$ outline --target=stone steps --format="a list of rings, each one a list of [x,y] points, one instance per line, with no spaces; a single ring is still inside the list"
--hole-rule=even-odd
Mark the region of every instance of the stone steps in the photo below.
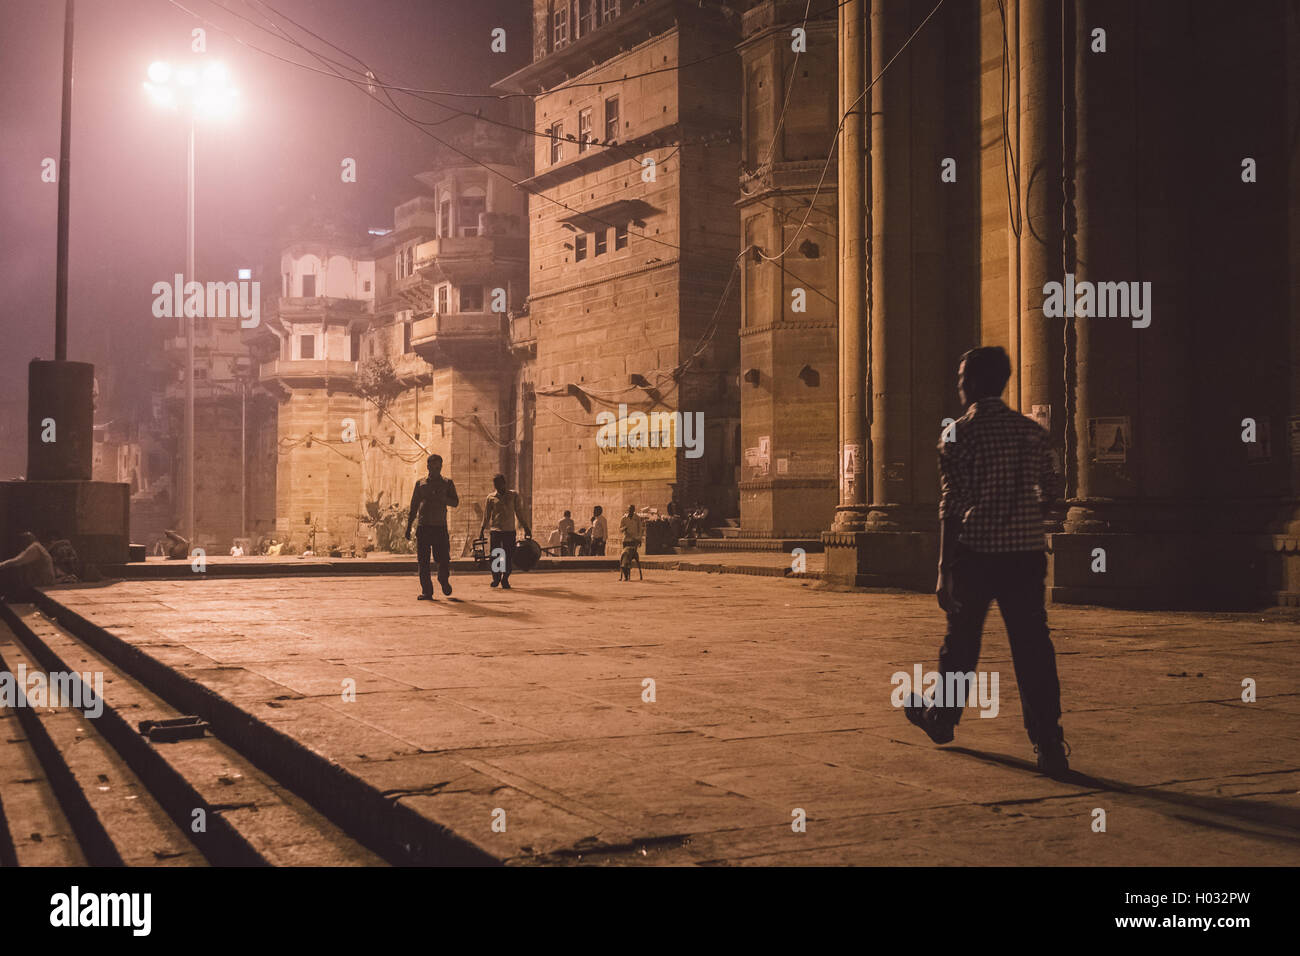
[[[155,744],[138,731],[141,721],[174,719],[186,715],[31,606],[0,607],[12,643],[3,647],[7,663],[24,663],[29,673],[73,672],[102,676],[103,713],[91,720],[68,708],[50,732],[55,751],[42,754],[44,766],[61,760],[72,774],[58,794],[89,863],[115,865],[382,865],[383,859],[347,835],[307,803],[214,735]],[[127,804],[133,813],[126,814],[118,804]]]
[[[38,591],[36,606],[55,626],[62,639],[76,644],[79,653],[131,681],[135,692],[129,699],[115,688],[108,700],[125,699],[132,720],[164,704],[157,714],[194,715],[207,722],[221,749],[178,761],[173,773],[182,799],[171,801],[175,812],[188,814],[212,800],[217,813],[208,813],[208,827],[225,827],[222,843],[234,856],[253,854],[266,864],[323,865],[388,863],[418,865],[492,865],[498,861],[483,849],[434,822],[283,731],[248,708],[238,694],[219,694],[156,655],[151,645],[136,646],[95,625]],[[125,733],[144,741],[124,719]],[[164,748],[145,744],[154,754]]]

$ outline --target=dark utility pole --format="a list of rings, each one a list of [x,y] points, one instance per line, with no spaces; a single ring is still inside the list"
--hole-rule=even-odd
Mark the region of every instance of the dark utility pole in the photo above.
[[[67,361],[67,295],[68,263],[71,107],[73,78],[74,0],[66,0],[61,121],[60,160],[58,174],[58,207],[56,285],[55,346],[55,361]]]

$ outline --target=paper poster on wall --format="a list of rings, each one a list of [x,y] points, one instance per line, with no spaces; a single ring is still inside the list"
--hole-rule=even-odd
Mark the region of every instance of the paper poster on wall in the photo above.
[[[1031,416],[1041,427],[1050,432],[1051,428],[1051,405],[1032,405],[1031,410]]]
[[[1089,435],[1092,461],[1126,463],[1128,450],[1132,443],[1131,432],[1131,425],[1129,417],[1105,417],[1089,419]]]

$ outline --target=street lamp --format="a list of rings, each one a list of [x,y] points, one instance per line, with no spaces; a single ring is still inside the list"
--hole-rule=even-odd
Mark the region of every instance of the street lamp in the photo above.
[[[240,355],[235,360],[232,371],[240,386],[241,404],[241,538],[248,538],[247,523],[247,483],[248,471],[246,449],[246,413],[248,392],[254,378],[251,358],[245,355]]]
[[[146,81],[142,84],[156,106],[174,111],[184,111],[189,118],[187,173],[187,222],[186,283],[195,280],[194,201],[195,188],[194,181],[195,123],[197,119],[217,119],[234,115],[238,101],[238,91],[229,85],[229,73],[220,62],[212,62],[199,67],[188,65],[179,67],[157,60],[148,67]],[[192,549],[194,545],[195,527],[194,316],[184,316],[183,305],[179,317],[190,319],[185,323],[187,346],[185,428],[185,495],[186,507],[184,533]]]

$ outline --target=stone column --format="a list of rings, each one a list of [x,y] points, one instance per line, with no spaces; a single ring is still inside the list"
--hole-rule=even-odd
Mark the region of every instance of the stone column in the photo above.
[[[937,480],[934,452],[941,430],[941,409],[952,388],[953,376],[942,371],[946,305],[943,271],[947,242],[941,189],[955,187],[941,182],[941,159],[948,154],[942,125],[944,22],[936,16],[878,80],[872,92],[872,255],[871,272],[872,504],[866,527],[872,532],[936,531]],[[914,4],[877,0],[873,3],[871,76],[877,76],[908,40],[920,19]]]
[[[1021,223],[1015,251],[1018,262],[1019,333],[1018,394],[1009,396],[1025,415],[1032,415],[1034,406],[1048,406],[1053,448],[1063,449],[1065,434],[1062,319],[1047,319],[1043,312],[1043,287],[1049,282],[1063,279],[1062,242],[1061,41],[1060,5],[1046,0],[1020,0],[1018,18],[1019,131],[1018,146]]]
[[[833,522],[832,533],[859,533],[865,526],[867,496],[866,479],[867,337],[865,204],[867,177],[867,163],[864,119],[870,98],[861,96],[867,85],[866,73],[864,0],[848,0],[839,9],[839,114],[844,118],[838,157],[838,245],[840,262],[838,285],[839,339],[839,470],[840,500]]]
[[[1111,0],[1076,0],[1074,25],[1075,61],[1075,205],[1077,212],[1075,282],[1138,280],[1137,246],[1136,107],[1135,99],[1136,15],[1130,4]],[[1139,333],[1125,319],[1073,318],[1076,336],[1075,436],[1077,445],[1076,504],[1067,515],[1066,531],[1108,531],[1138,492],[1137,457],[1133,444],[1148,440],[1132,428],[1137,412],[1136,384],[1138,380],[1134,335]],[[1123,461],[1108,428],[1104,440],[1108,447],[1098,452],[1092,448],[1090,428],[1101,419],[1129,421]],[[1106,29],[1107,52],[1093,52],[1093,29]]]

